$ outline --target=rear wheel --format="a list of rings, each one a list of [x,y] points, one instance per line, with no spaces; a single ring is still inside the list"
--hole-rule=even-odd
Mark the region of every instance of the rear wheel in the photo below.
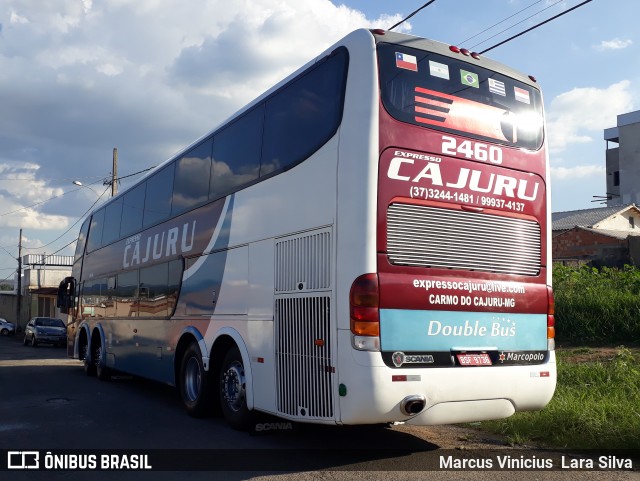
[[[84,370],[87,376],[96,376],[96,369],[95,365],[92,361],[88,359],[89,347],[87,342],[85,342],[80,345],[79,350],[79,357],[83,362]]]
[[[93,362],[95,366],[96,376],[102,381],[107,381],[111,379],[111,370],[105,366],[105,361],[103,358],[102,348],[102,344],[98,343],[93,352]]]
[[[246,399],[246,382],[245,371],[241,355],[239,349],[235,346],[226,353],[220,373],[219,382],[219,393],[222,412],[226,420],[233,428],[241,430],[248,430],[251,426],[253,419],[253,413],[248,409]]]
[[[9,332],[7,328],[3,328],[0,332],[1,335],[3,336],[7,336]]]
[[[211,387],[209,381],[210,377],[208,372],[204,370],[204,366],[199,348],[197,344],[191,343],[183,355],[180,367],[179,388],[182,403],[190,416],[197,417],[203,417],[210,413],[212,409]]]

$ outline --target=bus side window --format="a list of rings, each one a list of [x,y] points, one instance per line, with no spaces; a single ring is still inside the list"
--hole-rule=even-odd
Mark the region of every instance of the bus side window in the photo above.
[[[340,49],[303,76],[295,80],[266,101],[265,129],[261,172],[261,176],[290,166],[306,159],[328,141],[335,133],[341,122],[345,87],[348,55],[345,49]]]
[[[105,209],[104,227],[102,237],[102,246],[107,245],[113,242],[119,238],[121,219],[122,215],[123,201],[122,197],[120,197],[108,204]]]
[[[126,193],[123,198],[122,215],[120,229],[120,235],[123,237],[134,233],[141,230],[143,217],[146,189],[147,182],[144,182]]]
[[[90,222],[90,218],[87,218],[82,225],[78,236],[78,240],[76,245],[76,249],[75,253],[74,262],[78,260],[83,256],[87,238]]]
[[[117,275],[115,292],[116,294],[116,317],[138,317],[138,300],[137,296],[138,288],[138,270],[134,271],[124,272]]]
[[[144,207],[143,226],[146,227],[156,224],[170,217],[173,192],[175,162],[172,162],[161,170],[150,177],[147,181],[146,197]]]
[[[174,186],[173,193],[171,214],[176,215],[186,211],[198,205],[205,203],[209,197],[209,186],[211,167],[211,161],[212,139],[208,139],[203,143],[193,149],[176,161]]]
[[[258,179],[260,167],[260,157],[263,123],[263,107],[259,106],[219,132],[215,134],[213,146],[213,160],[210,199],[216,199],[236,191]]]
[[[99,212],[94,213],[91,219],[87,242],[87,251],[90,252],[95,250],[101,247],[102,237],[104,222],[105,209],[103,208],[98,211]]]

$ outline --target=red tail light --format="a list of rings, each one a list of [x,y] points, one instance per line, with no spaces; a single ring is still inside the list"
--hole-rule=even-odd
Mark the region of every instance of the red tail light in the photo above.
[[[554,297],[553,290],[550,286],[547,286],[548,299],[547,322],[547,339],[555,339],[555,301]]]
[[[379,315],[379,287],[377,274],[365,274],[360,276],[353,282],[350,292],[350,307],[351,331],[354,335],[361,336],[379,336],[380,332]]]

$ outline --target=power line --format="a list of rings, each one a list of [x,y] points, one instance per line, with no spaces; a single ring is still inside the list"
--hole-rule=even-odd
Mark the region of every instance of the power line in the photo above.
[[[435,2],[435,0],[430,0],[419,8],[413,12],[408,16],[388,29],[389,32],[406,21],[412,17],[420,11]]]
[[[81,188],[71,190],[63,193],[59,195],[51,197],[45,200],[8,212],[0,214],[0,217],[10,215],[45,203],[63,196],[77,191],[83,187],[79,187]],[[152,170],[156,166],[153,166],[146,169],[124,176],[118,177],[116,181],[130,177]],[[98,182],[94,182],[86,185],[92,185]],[[111,185],[110,180],[108,185]],[[8,180],[14,180],[13,178]]]
[[[23,247],[24,249],[29,250],[34,250],[41,249],[50,245],[57,241],[65,235],[81,220],[85,217],[87,213],[91,211],[93,208],[104,195],[104,194],[112,187],[108,186],[103,192],[89,208],[61,235],[52,241],[44,245],[36,247]],[[70,243],[75,241],[75,240]]]
[[[495,45],[491,47],[480,52],[481,55],[514,39],[519,37],[543,25],[564,15],[592,1],[593,0],[585,0],[585,1],[563,12],[540,23]]]
[[[475,38],[492,29],[497,26],[518,15],[528,9],[540,3],[545,0],[538,0],[526,7],[511,15],[496,23],[476,34],[462,41],[457,43],[456,45],[462,45],[466,42]]]
[[[470,49],[472,49],[492,39],[513,28],[540,14],[545,11],[564,1],[565,0],[557,0],[552,4],[541,10],[531,15],[503,30],[473,45]]]

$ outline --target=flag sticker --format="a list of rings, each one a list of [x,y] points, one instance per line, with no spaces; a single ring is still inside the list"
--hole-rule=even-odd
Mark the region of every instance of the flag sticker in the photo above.
[[[479,88],[479,82],[478,75],[474,73],[461,69],[461,81],[463,85],[465,85],[476,88]]]
[[[429,67],[431,76],[440,78],[448,80],[450,79],[449,73],[449,69],[448,65],[429,60]]]
[[[418,71],[417,58],[414,56],[397,52],[396,53],[396,67],[413,71]]]
[[[516,87],[514,87],[515,99],[520,102],[528,104],[530,104],[530,98],[529,93],[527,90]]]
[[[495,80],[496,79],[489,78],[488,80],[489,88],[490,92],[491,92],[498,95],[505,96],[506,96],[506,92],[505,85],[503,82]]]

